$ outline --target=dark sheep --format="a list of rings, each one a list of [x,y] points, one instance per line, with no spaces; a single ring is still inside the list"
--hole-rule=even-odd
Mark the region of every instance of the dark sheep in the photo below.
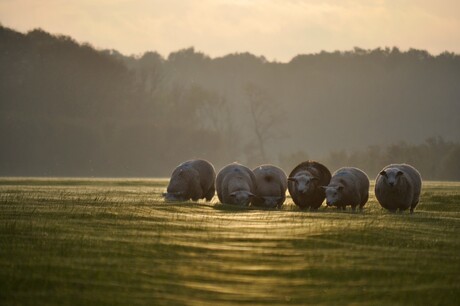
[[[338,170],[334,173],[328,186],[324,186],[326,193],[326,204],[329,206],[335,206],[339,209],[345,210],[346,205],[351,205],[353,212],[358,205],[360,210],[361,210],[368,200],[369,194],[369,185],[370,185],[368,176],[360,169],[351,167],[345,167]]]
[[[205,198],[208,202],[212,199],[215,193],[215,181],[216,177],[215,170],[212,164],[205,160],[198,159],[196,160],[190,160],[183,163],[176,167],[173,172],[167,188],[167,192],[163,194],[166,200],[171,201],[186,201],[190,199],[194,201]]]
[[[256,196],[252,198],[251,203],[254,206],[268,208],[280,208],[283,204],[286,198],[287,182],[287,177],[283,170],[273,165],[261,165],[253,170],[255,176],[256,186]]]
[[[252,198],[256,189],[255,178],[254,173],[248,168],[237,163],[233,163],[226,166],[219,171],[216,181],[216,186],[218,197],[221,203],[244,206],[248,206]]]
[[[289,192],[294,202],[299,208],[304,209],[310,208],[312,210],[317,210],[322,204],[325,198],[325,192],[322,186],[328,185],[331,179],[331,174],[327,167],[320,163],[315,161],[305,161],[296,166],[291,172],[288,178],[288,186]]]
[[[410,213],[412,213],[419,202],[422,183],[421,175],[415,168],[407,164],[390,164],[382,169],[382,171],[376,176],[375,194],[378,201],[382,207],[392,212],[396,212],[397,209],[401,212],[410,208]]]

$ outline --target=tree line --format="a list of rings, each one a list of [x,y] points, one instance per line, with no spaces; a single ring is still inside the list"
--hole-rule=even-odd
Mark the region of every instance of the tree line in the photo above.
[[[403,141],[386,146],[376,145],[370,145],[365,148],[351,151],[341,150],[333,150],[323,157],[322,162],[329,167],[331,172],[344,166],[352,166],[361,168],[369,175],[370,179],[374,179],[381,170],[387,165],[394,163],[407,163],[412,165],[419,170],[424,179],[437,180],[460,180],[460,143],[448,141],[439,136],[437,137],[427,138],[423,143],[417,144],[411,144]],[[295,165],[295,161],[302,160],[307,160],[311,158],[309,154],[303,151],[299,151],[290,154],[282,155],[280,159],[281,165],[286,169],[292,169]]]
[[[321,160],[331,168],[346,165],[362,166],[370,174],[392,161],[413,163],[426,179],[460,179],[459,159],[460,121],[460,55],[446,52],[435,57],[422,50],[401,51],[396,48],[331,52],[297,56],[287,63],[270,62],[263,57],[245,53],[212,58],[191,48],[174,52],[165,58],[153,51],[137,56],[125,56],[114,50],[99,50],[64,35],[52,35],[38,28],[25,34],[0,26],[0,135],[3,144],[0,153],[0,175],[107,176],[166,176],[178,162],[192,158],[207,158],[219,167],[235,160],[252,166],[267,162],[280,164],[287,172],[291,164],[308,158]]]

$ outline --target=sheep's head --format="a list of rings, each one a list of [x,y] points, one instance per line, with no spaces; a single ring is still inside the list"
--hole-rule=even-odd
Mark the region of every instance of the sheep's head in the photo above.
[[[184,201],[188,200],[185,198],[185,193],[181,191],[177,191],[179,192],[167,192],[162,194],[166,201]]]
[[[238,191],[235,191],[229,194],[229,199],[230,203],[228,204],[232,204],[242,206],[248,206],[251,200],[251,198],[255,196],[255,195],[248,191],[242,190]]]
[[[318,178],[308,173],[299,173],[292,177],[288,177],[288,181],[294,182],[296,190],[301,194],[307,194],[315,191],[317,183],[319,180]]]
[[[388,186],[391,187],[397,186],[400,182],[402,177],[404,176],[404,172],[397,168],[388,168],[386,169],[381,171],[380,174],[381,175]]]
[[[277,196],[266,196],[261,199],[263,199],[264,207],[269,208],[274,208],[280,206],[279,203],[282,201],[283,197]]]
[[[332,206],[338,204],[343,197],[344,187],[344,185],[340,184],[332,186],[324,186],[321,188],[325,189],[326,199],[326,203],[328,206]]]

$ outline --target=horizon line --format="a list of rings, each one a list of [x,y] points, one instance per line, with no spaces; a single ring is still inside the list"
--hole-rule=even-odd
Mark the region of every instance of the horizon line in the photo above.
[[[234,55],[242,55],[247,54],[266,62],[273,63],[287,64],[291,62],[295,59],[301,56],[312,56],[324,54],[337,54],[346,55],[353,52],[362,51],[365,53],[371,53],[378,50],[385,51],[390,51],[397,50],[401,53],[406,53],[412,51],[421,51],[427,53],[429,56],[436,57],[446,54],[457,56],[460,56],[460,54],[453,51],[445,50],[436,54],[424,49],[410,47],[404,50],[397,46],[380,46],[373,48],[363,48],[359,46],[355,46],[351,49],[345,50],[334,49],[336,50],[325,50],[323,49],[317,52],[307,53],[299,53],[287,61],[282,61],[275,59],[269,59],[264,55],[258,55],[248,51],[237,51],[231,52],[221,55],[214,56],[210,55],[204,51],[195,48],[194,45],[180,48],[166,55],[161,53],[156,50],[147,50],[137,53],[126,54],[114,48],[101,48],[88,41],[81,41],[70,35],[62,33],[53,33],[41,27],[35,27],[29,30],[23,31],[6,26],[0,21],[0,28],[8,29],[21,34],[26,35],[35,31],[40,31],[48,34],[54,37],[64,37],[69,38],[80,46],[88,46],[99,52],[110,51],[118,53],[125,57],[132,57],[136,59],[142,58],[145,54],[152,53],[158,54],[162,59],[167,60],[172,55],[184,51],[191,50],[196,54],[202,54],[206,58],[211,60],[220,59]]]

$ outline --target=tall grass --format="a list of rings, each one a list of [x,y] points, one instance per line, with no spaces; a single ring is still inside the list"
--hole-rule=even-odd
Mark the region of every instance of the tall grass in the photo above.
[[[240,209],[220,204],[215,199],[210,203],[202,202],[164,203],[161,197],[167,180],[55,179],[0,179],[0,305],[46,304],[106,305],[167,304],[208,305],[309,304],[396,304],[457,305],[460,295],[460,183],[425,182],[421,201],[414,214],[392,214],[382,210],[372,195],[363,213],[342,212],[323,207],[317,212],[300,212],[289,199],[281,211],[269,210]]]

